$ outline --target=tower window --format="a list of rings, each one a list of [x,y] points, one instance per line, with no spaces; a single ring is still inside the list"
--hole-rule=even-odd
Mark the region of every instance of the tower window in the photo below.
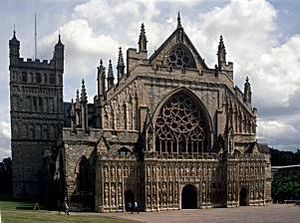
[[[22,72],[22,82],[27,83],[27,73],[26,72]]]
[[[36,73],[36,83],[41,83],[42,79],[41,81],[41,74],[40,73]]]
[[[50,74],[50,79],[49,82],[50,80],[50,84],[56,84],[56,78],[55,74],[51,73],[53,74]]]

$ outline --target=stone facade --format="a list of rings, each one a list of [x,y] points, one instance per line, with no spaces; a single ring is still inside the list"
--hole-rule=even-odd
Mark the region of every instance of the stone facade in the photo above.
[[[42,194],[48,193],[46,187],[46,183],[50,177],[48,167],[43,160],[51,155],[51,148],[56,147],[61,139],[64,118],[63,97],[63,80],[64,58],[64,47],[60,40],[55,46],[53,58],[49,61],[45,60],[44,61],[28,59],[25,61],[20,56],[20,42],[18,41],[14,32],[13,38],[9,42],[9,51],[10,63],[9,67],[10,73],[10,90],[11,112],[11,127],[12,131],[11,144],[13,163],[13,189],[15,198],[40,198]]]
[[[208,67],[184,31],[179,16],[177,28],[163,44],[148,58],[147,41],[144,25],[142,25],[138,43],[138,49],[127,49],[126,67],[121,48],[119,49],[116,82],[111,61],[109,61],[107,72],[101,59],[97,72],[98,89],[93,103],[88,103],[85,84],[82,80],[81,94],[77,91],[76,99],[65,105],[65,125],[62,131],[62,143],[52,146],[51,159],[44,159],[49,163],[56,163],[56,174],[50,176],[60,178],[63,195],[69,199],[73,208],[80,210],[94,210],[100,212],[111,212],[126,209],[131,201],[137,200],[144,211],[151,211],[189,208],[234,207],[242,205],[265,205],[271,201],[271,173],[270,158],[267,150],[256,142],[256,123],[257,113],[251,102],[251,87],[247,77],[243,92],[233,83],[233,64],[226,61],[226,50],[221,36],[217,53],[218,64],[213,68]],[[24,163],[14,156],[14,162]]]

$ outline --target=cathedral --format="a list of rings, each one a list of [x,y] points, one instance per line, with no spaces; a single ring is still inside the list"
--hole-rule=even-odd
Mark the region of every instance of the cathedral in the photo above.
[[[97,85],[97,91],[92,102],[88,101],[87,92],[84,79],[71,102],[63,102],[64,48],[60,35],[51,60],[25,59],[20,57],[20,43],[14,31],[13,38],[9,41],[10,73],[11,124],[12,134],[11,144],[13,163],[13,197],[47,201],[68,200],[73,210],[93,210],[97,212],[115,212],[128,210],[128,204],[134,201],[138,202],[142,210],[149,211],[264,205],[271,203],[271,167],[268,146],[256,142],[256,128],[257,110],[252,107],[252,93],[248,77],[246,77],[243,92],[234,84],[233,63],[227,61],[224,40],[220,37],[217,53],[217,63],[214,68],[209,68],[185,32],[178,14],[177,26],[173,32],[152,55],[148,55],[146,30],[142,23],[138,41],[138,49],[132,48],[127,49],[125,58],[120,47],[117,64],[113,65],[111,61],[100,60],[95,78]]]

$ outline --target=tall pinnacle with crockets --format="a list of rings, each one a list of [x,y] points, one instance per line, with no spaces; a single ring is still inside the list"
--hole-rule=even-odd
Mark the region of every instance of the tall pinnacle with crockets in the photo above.
[[[141,25],[141,29],[139,37],[138,46],[139,44],[139,52],[144,51],[144,52],[147,51],[147,40],[145,32],[144,24],[142,23]]]

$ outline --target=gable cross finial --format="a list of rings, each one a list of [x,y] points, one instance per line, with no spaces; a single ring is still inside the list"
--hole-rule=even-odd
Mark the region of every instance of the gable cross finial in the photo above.
[[[178,11],[177,22],[177,28],[182,28],[181,22],[180,11]]]
[[[13,37],[16,38],[16,34],[15,23],[13,26]]]

